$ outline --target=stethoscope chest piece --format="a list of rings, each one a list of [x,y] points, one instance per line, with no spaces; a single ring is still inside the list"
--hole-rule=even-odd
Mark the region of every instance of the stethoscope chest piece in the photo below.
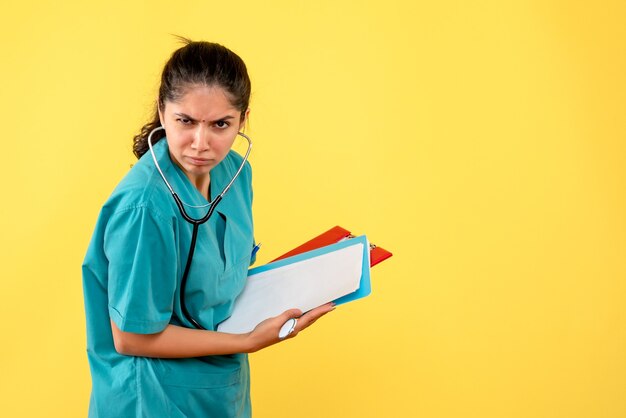
[[[295,329],[297,323],[297,319],[295,318],[291,318],[285,322],[279,331],[279,332],[278,336],[280,340],[284,339],[292,333]]]

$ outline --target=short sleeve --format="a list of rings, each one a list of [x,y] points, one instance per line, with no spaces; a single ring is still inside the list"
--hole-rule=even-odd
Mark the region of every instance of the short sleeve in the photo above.
[[[110,316],[120,330],[133,333],[146,334],[161,332],[171,319],[176,284],[177,260],[175,231],[173,223],[162,218],[147,207],[136,207],[120,211],[112,215],[107,225],[104,240],[104,249],[108,262],[108,303]]]

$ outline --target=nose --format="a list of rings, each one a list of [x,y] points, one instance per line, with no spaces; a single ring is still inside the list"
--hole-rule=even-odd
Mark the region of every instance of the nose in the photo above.
[[[209,129],[201,124],[200,123],[193,135],[193,140],[191,144],[191,148],[199,152],[205,151],[210,149],[211,138],[211,134]]]

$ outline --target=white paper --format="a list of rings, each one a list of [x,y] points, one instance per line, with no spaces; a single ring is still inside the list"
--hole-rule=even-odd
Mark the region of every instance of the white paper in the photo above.
[[[348,247],[273,269],[260,272],[249,276],[244,290],[235,302],[232,315],[218,326],[218,331],[230,333],[245,333],[251,331],[263,320],[276,316],[291,308],[298,308],[304,312],[358,290],[362,271],[364,247],[362,243],[357,243]]]

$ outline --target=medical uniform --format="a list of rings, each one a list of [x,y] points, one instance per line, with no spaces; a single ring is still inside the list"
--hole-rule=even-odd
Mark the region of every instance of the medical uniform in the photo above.
[[[92,391],[89,409],[89,417],[250,417],[249,368],[246,354],[180,359],[164,359],[128,356],[117,353],[113,344],[110,319],[123,331],[142,334],[159,333],[170,323],[193,328],[182,316],[179,296],[181,280],[190,245],[192,226],[183,219],[173,198],[155,167],[148,151],[120,183],[103,207],[83,264],[83,283],[87,323],[87,350],[92,378]],[[254,243],[251,207],[251,167],[247,164],[208,221],[199,227],[196,248],[186,287],[185,302],[190,315],[206,328],[212,330],[231,314],[234,300],[243,289]],[[171,161],[165,137],[154,146],[155,154],[164,174],[183,202],[193,205],[207,204],[206,200],[191,183],[180,168]],[[235,174],[243,159],[232,151],[223,161],[211,170],[210,194],[215,197]],[[200,219],[207,209],[186,208],[190,215]]]

